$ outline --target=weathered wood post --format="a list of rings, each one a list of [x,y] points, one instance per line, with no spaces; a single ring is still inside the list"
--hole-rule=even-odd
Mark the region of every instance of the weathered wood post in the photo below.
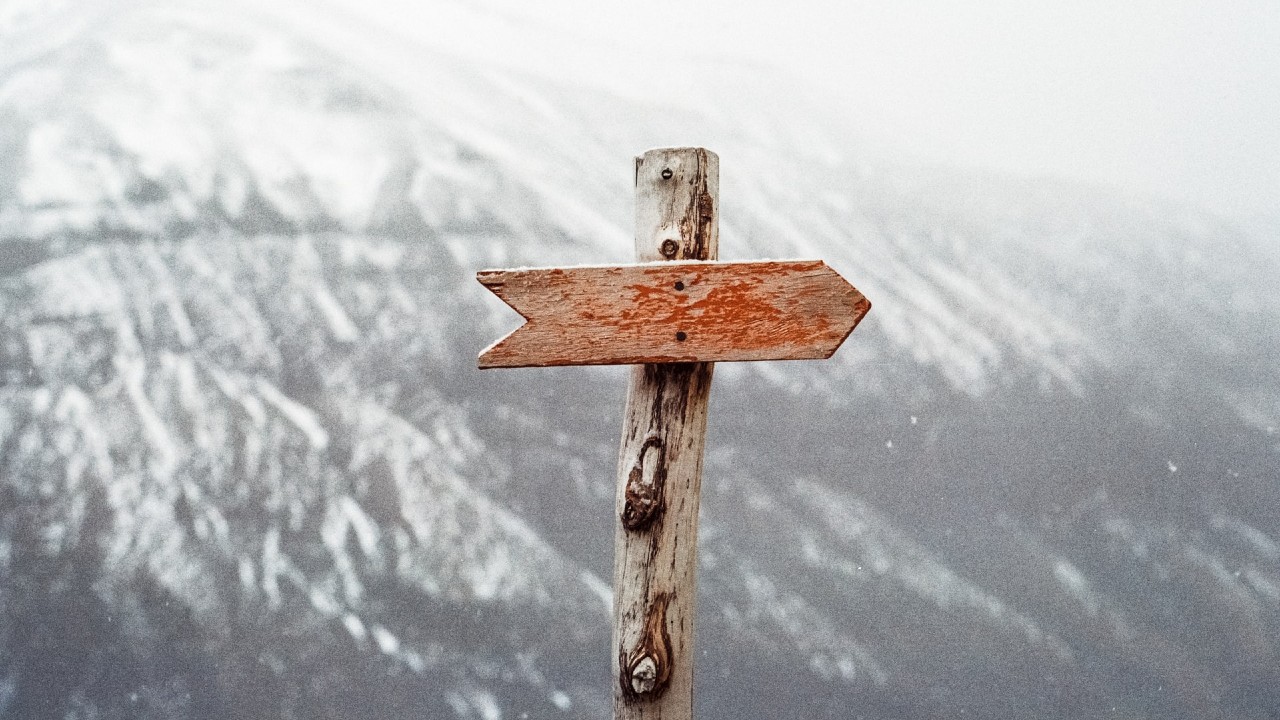
[[[829,358],[871,308],[866,298],[822,261],[802,260],[719,263],[718,256],[718,157],[701,148],[655,149],[636,159],[636,265],[481,270],[476,279],[524,317],[526,323],[479,353],[479,368],[606,364],[632,364],[619,457],[616,514],[612,650],[616,720],[687,720],[691,718],[697,531],[705,431],[713,362]]]
[[[619,460],[615,528],[613,658],[615,719],[678,720],[692,718],[693,648],[696,592],[696,555],[701,476],[713,362],[634,365],[630,374]],[[637,261],[718,259],[718,157],[708,150],[689,148],[653,150],[636,159],[635,242]],[[680,328],[669,329],[680,340]]]

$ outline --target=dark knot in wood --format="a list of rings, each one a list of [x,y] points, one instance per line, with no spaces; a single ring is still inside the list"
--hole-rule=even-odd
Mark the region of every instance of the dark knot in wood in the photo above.
[[[705,190],[700,192],[697,199],[699,216],[704,219],[708,219],[714,217],[714,198]]]
[[[665,456],[662,440],[651,434],[642,445],[630,474],[626,485],[624,506],[621,516],[621,522],[627,530],[636,531],[648,527],[662,511],[664,489],[666,477]]]
[[[646,617],[643,632],[639,643],[629,655],[620,651],[620,684],[625,696],[633,700],[651,700],[661,695],[666,689],[671,679],[672,659],[671,641],[666,625],[666,612],[671,596],[665,592],[655,595]]]

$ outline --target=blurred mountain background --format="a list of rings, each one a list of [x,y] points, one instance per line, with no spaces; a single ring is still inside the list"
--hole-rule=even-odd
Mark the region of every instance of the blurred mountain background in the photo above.
[[[696,704],[699,718],[796,717],[1280,718],[1280,324],[1280,224],[1265,194],[1183,196],[1096,178],[896,154],[840,98],[756,58],[679,52],[694,31],[652,35],[664,58],[592,65],[613,37],[572,11],[557,17],[480,1],[362,7],[353,3],[9,2],[0,9],[0,718],[599,718],[609,713],[609,617],[614,477],[625,368],[476,371],[475,353],[519,321],[473,279],[481,267],[624,262],[631,257],[632,156],[652,146],[702,144],[721,155],[721,259],[822,257],[872,299],[874,310],[831,362],[721,364],[712,395],[700,545]]]

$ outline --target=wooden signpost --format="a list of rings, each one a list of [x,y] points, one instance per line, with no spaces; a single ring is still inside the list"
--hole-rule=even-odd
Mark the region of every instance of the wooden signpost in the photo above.
[[[613,649],[614,704],[616,720],[687,720],[692,717],[692,679],[697,525],[707,408],[714,362],[829,358],[871,307],[865,297],[821,261],[718,262],[718,157],[703,148],[654,149],[636,159],[636,265],[480,271],[478,280],[526,318],[528,322],[480,353],[480,368],[605,364],[632,364],[619,459],[616,504]]]
[[[480,368],[558,365],[619,364],[786,359],[823,359],[831,356],[866,310],[867,300],[820,260],[728,263],[700,262],[658,263],[643,265],[482,271],[477,278],[529,321],[479,355]]]

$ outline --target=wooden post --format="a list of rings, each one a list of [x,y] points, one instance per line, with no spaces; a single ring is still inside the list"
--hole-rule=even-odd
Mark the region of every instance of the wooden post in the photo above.
[[[620,720],[689,720],[692,716],[694,614],[696,599],[696,554],[701,475],[713,362],[635,365],[631,370],[620,450],[616,504],[618,519],[615,535],[613,656],[615,719]],[[636,159],[636,252],[638,262],[718,259],[718,157],[703,148],[654,149]],[[676,326],[669,331],[681,343],[686,334]]]

